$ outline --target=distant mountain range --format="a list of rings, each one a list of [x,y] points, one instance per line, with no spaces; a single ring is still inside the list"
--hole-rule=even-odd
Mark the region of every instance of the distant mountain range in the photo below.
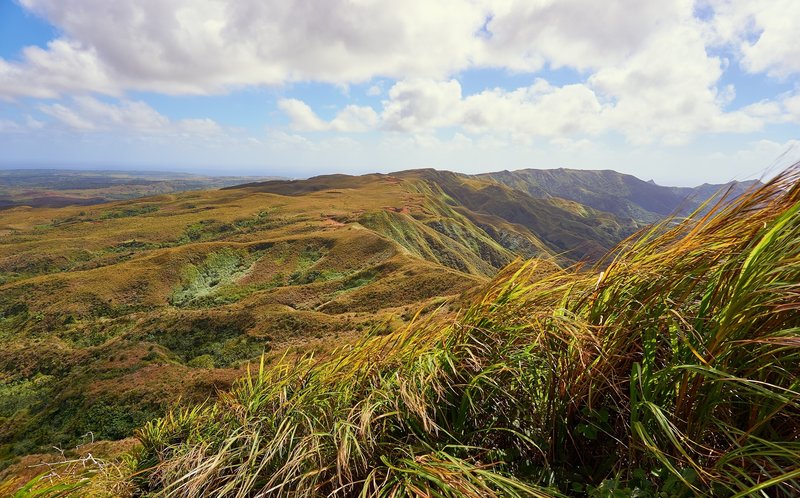
[[[528,169],[481,174],[478,178],[491,179],[537,198],[545,198],[556,197],[577,202],[601,211],[605,211],[620,217],[633,219],[641,222],[650,223],[672,214],[688,214],[714,195],[729,192],[730,197],[736,197],[759,182],[756,180],[715,185],[705,184],[693,188],[660,186],[651,181],[644,181],[631,175],[624,174],[611,170],[579,170],[562,168],[544,170]]]

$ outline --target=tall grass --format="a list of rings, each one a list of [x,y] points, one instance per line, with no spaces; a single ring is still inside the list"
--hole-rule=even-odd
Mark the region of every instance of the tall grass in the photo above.
[[[668,220],[628,240],[593,270],[565,269],[537,260],[506,268],[482,296],[452,322],[430,320],[384,336],[369,338],[327,360],[285,360],[267,368],[263,363],[214,404],[180,409],[146,425],[138,434],[143,446],[132,481],[142,496],[386,496],[474,497],[586,495],[593,496],[798,495],[800,487],[800,173],[793,169],[733,202],[718,204],[685,220]]]

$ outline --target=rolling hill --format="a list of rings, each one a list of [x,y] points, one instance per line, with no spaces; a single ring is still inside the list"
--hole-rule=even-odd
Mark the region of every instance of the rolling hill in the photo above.
[[[240,185],[219,190],[180,192],[100,204],[54,208],[13,207],[0,212],[0,459],[8,466],[20,456],[95,440],[120,440],[176,403],[199,403],[241,377],[248,362],[264,354],[268,363],[313,352],[324,358],[334,348],[357,340],[369,331],[377,335],[406,326],[416,314],[446,316],[516,258],[536,258],[557,267],[580,261],[595,261],[640,227],[644,219],[619,216],[562,196],[536,196],[492,178],[431,170],[412,170],[385,175],[329,175],[303,180],[277,180]]]

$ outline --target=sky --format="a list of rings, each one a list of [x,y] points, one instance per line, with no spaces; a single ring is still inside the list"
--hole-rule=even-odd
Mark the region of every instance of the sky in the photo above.
[[[785,0],[239,0],[0,0],[0,167],[41,167],[150,169],[218,174],[280,175],[297,178],[326,173],[364,173],[430,167],[469,173],[527,168],[614,169],[668,186],[753,178],[800,161],[800,1]]]

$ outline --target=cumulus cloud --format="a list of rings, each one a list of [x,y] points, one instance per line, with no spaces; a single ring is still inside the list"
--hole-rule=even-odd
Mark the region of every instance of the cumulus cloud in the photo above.
[[[460,0],[387,2],[247,0],[143,0],[124,2],[101,0],[19,0],[23,6],[59,28],[63,35],[45,48],[28,47],[17,62],[0,59],[0,95],[46,97],[83,91],[115,94],[131,89],[173,94],[222,92],[248,85],[270,85],[309,80],[340,84],[367,81],[375,77],[444,79],[469,67],[498,67],[522,71],[536,71],[546,65],[590,72],[624,63],[663,32],[684,25],[709,40],[736,46],[744,64],[750,71],[784,75],[800,70],[800,32],[785,20],[800,18],[800,3],[793,0],[703,0],[714,12],[713,20],[700,22],[693,17],[695,0],[589,2],[582,0]]]
[[[278,107],[290,118],[290,125],[293,129],[301,131],[321,131],[329,128],[329,123],[324,122],[305,102],[297,99],[283,99],[278,103]]]
[[[696,133],[711,132],[749,132],[759,130],[764,123],[754,117],[742,112],[726,112],[725,108],[732,97],[733,88],[718,89],[717,84],[722,74],[723,60],[707,54],[698,21],[687,19],[682,23],[663,30],[651,38],[639,51],[620,64],[601,68],[588,79],[588,84],[600,94],[612,100],[614,104],[608,115],[609,125],[620,129],[635,142],[648,142],[654,137],[661,137],[669,142],[683,142]]]
[[[109,103],[90,96],[76,96],[68,103],[43,104],[38,107],[39,111],[49,116],[67,130],[79,132],[106,132],[110,131],[146,135],[212,136],[224,134],[224,130],[218,123],[209,119],[186,119],[174,121],[161,114],[144,102],[123,100],[118,103]]]
[[[715,12],[711,25],[717,44],[733,46],[740,58],[742,67],[752,73],[767,73],[772,76],[781,78],[800,72],[800,32],[797,28],[797,22],[800,18],[800,2],[793,0],[706,0],[707,4]]]
[[[381,109],[351,104],[326,119],[300,99],[283,99],[278,104],[295,132],[359,132],[377,129],[424,135],[441,128],[455,128],[470,134],[497,134],[521,144],[533,137],[576,139],[611,132],[620,133],[633,143],[683,143],[702,133],[745,133],[760,130],[767,122],[800,122],[800,100],[790,95],[729,110],[736,88],[719,85],[727,63],[739,64],[748,71],[782,78],[800,71],[800,33],[789,20],[800,19],[800,2],[793,0],[610,0],[603,2],[579,0],[408,0],[403,2],[332,0],[140,0],[124,2],[101,0],[19,0],[20,4],[57,27],[61,35],[43,48],[28,47],[14,60],[0,59],[0,98],[77,96],[73,101],[40,105],[39,110],[72,130],[127,129],[147,133],[219,134],[221,127],[210,120],[171,121],[143,103],[123,100],[112,106],[88,95],[103,94],[120,97],[133,90],[173,94],[207,94],[231,92],[242,87],[312,81],[346,85],[386,78],[395,84],[374,84],[365,91],[370,96],[382,95]],[[518,89],[487,89],[466,95],[456,76],[463,70],[488,67],[530,73],[544,69],[571,68],[579,76],[572,84],[554,85],[540,78]]]
[[[601,2],[577,0],[543,1],[517,0],[503,0],[490,3],[491,18],[485,29],[490,35],[481,46],[480,61],[491,65],[496,64],[522,71],[536,71],[546,63],[554,67],[569,67],[581,70],[593,69],[622,62],[664,26],[680,22],[687,14],[691,15],[691,1],[679,0],[644,2],[640,0],[610,0]]]
[[[744,132],[759,129],[765,122],[776,122],[786,115],[786,110],[777,103],[767,102],[734,112],[723,112],[724,97],[716,92],[711,84],[695,88],[673,75],[661,64],[652,64],[644,61],[634,60],[616,70],[627,74],[597,73],[604,78],[591,79],[587,84],[552,85],[543,79],[536,79],[532,85],[511,90],[496,88],[465,96],[457,79],[442,81],[418,79],[400,81],[390,88],[379,116],[369,111],[370,120],[360,120],[361,127],[344,127],[336,125],[349,108],[345,108],[337,117],[329,122],[323,120],[304,102],[294,99],[281,101],[280,106],[289,117],[295,130],[302,131],[338,130],[343,131],[363,131],[378,129],[421,135],[440,129],[457,128],[471,134],[487,134],[502,135],[517,143],[528,143],[532,137],[559,138],[594,136],[608,132],[619,132],[635,143],[659,142],[681,144],[694,134],[709,132]],[[706,69],[712,73],[719,67],[699,65],[697,73],[683,75],[699,78]],[[652,84],[645,84],[640,80],[652,78]],[[790,103],[800,108],[800,99]],[[714,81],[713,73],[707,80]]]
[[[656,141],[669,144],[683,144],[702,133],[747,133],[762,130],[766,124],[800,119],[800,98],[791,97],[754,103],[735,110],[728,109],[735,95],[735,87],[718,84],[729,61],[709,52],[709,46],[719,42],[724,31],[727,39],[744,31],[742,27],[716,28],[734,7],[741,9],[744,4],[715,2],[715,16],[710,21],[697,18],[692,0],[641,3],[637,0],[619,0],[600,4],[570,0],[559,2],[495,1],[492,16],[484,27],[488,38],[481,43],[475,60],[533,72],[546,63],[553,67],[566,66],[588,71],[584,81],[558,87],[538,78],[532,85],[515,89],[489,89],[465,96],[457,79],[412,78],[401,80],[389,89],[380,114],[380,128],[415,133],[454,127],[473,133],[501,133],[524,143],[530,136],[551,138],[589,136],[618,131],[634,144],[644,144]],[[785,40],[788,34],[764,20],[760,40],[768,33]],[[306,109],[316,120],[316,130],[329,126]]]
[[[781,102],[781,104],[789,121],[796,123],[800,123],[800,93],[796,93],[786,96]]]
[[[458,120],[461,101],[461,87],[458,81],[452,80],[441,82],[418,79],[398,82],[388,91],[389,99],[384,102],[382,118],[385,127],[391,130],[402,131],[416,131],[424,129],[450,126]]]
[[[371,107],[365,106],[348,105],[343,109],[329,122],[323,120],[303,101],[296,99],[284,99],[278,102],[278,107],[290,118],[290,126],[297,131],[325,131],[330,130],[342,132],[357,132],[366,131],[375,126],[378,121],[378,117],[376,113]]]
[[[62,94],[92,92],[111,94],[118,94],[122,90],[118,82],[114,81],[105,62],[100,60],[94,48],[85,46],[74,40],[58,39],[48,43],[46,49],[34,46],[26,47],[21,54],[21,62],[9,62],[0,58],[0,97],[11,97],[26,96],[40,98],[54,98]]]
[[[3,60],[0,66],[0,94],[46,96],[78,89],[108,93],[128,89],[156,91],[171,94],[220,92],[246,85],[279,84],[289,81],[312,80],[341,84],[368,80],[378,74],[399,79],[409,74],[439,77],[467,66],[477,40],[472,34],[484,21],[487,6],[463,0],[385,2],[249,0],[226,1],[210,0],[145,0],[126,2],[109,2],[105,0],[20,0],[21,4],[60,28],[65,35],[45,49],[31,49],[19,64]],[[55,81],[35,79],[36,75],[57,75]],[[76,70],[81,67],[93,68],[88,75]]]

